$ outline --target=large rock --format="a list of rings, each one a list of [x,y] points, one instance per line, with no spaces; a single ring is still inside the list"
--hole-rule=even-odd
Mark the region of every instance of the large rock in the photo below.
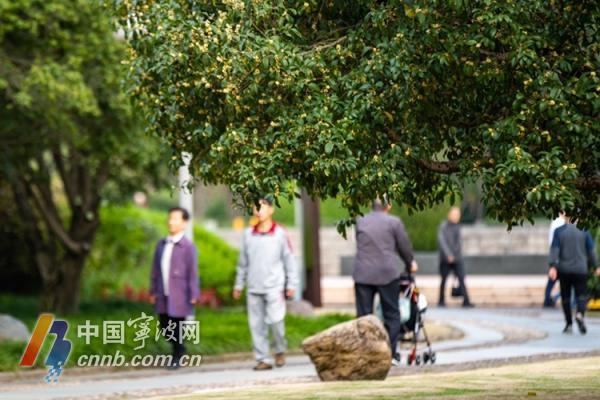
[[[313,307],[311,303],[305,300],[287,300],[286,305],[287,313],[294,315],[306,317],[311,317],[315,315]]]
[[[372,315],[368,315],[357,319],[339,324],[304,340],[302,346],[304,352],[308,354],[315,366],[319,376],[323,381],[342,380],[382,380],[386,378],[391,365],[391,353],[388,334],[379,319]]]
[[[21,321],[9,315],[5,314],[0,314],[0,341],[8,340],[15,341],[25,341],[29,340],[30,334],[25,324]]]

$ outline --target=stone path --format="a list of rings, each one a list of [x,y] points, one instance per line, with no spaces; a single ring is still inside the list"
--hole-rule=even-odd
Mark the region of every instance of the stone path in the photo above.
[[[3,382],[0,386],[0,399],[50,399],[83,398],[96,399],[120,397],[140,397],[147,398],[151,396],[197,392],[211,389],[247,386],[264,383],[300,382],[317,380],[315,371],[307,356],[289,356],[286,367],[263,372],[251,371],[252,361],[208,364],[192,369],[183,369],[173,372],[160,369],[80,374],[70,374],[68,369],[57,384],[47,384],[42,381],[43,371],[10,380],[8,373],[1,376]],[[468,309],[451,308],[427,310],[427,318],[456,326],[466,333],[463,339],[434,343],[434,348],[437,352],[437,364],[450,366],[466,363],[560,354],[581,354],[600,350],[600,318],[588,318],[588,333],[585,337],[578,334],[566,335],[561,334],[563,326],[562,315],[559,310],[519,309]],[[395,373],[422,367],[410,367],[404,365],[394,368]]]

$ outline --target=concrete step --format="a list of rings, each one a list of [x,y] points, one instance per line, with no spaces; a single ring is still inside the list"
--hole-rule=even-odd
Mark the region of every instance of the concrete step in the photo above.
[[[547,280],[546,275],[521,275],[517,276],[495,275],[473,275],[466,278],[466,283],[471,301],[477,305],[496,306],[538,306],[542,304]],[[351,277],[343,276],[330,277],[326,276],[321,280],[322,298],[325,307],[354,306],[354,283]],[[440,280],[439,276],[429,275],[418,275],[415,280],[419,288],[428,300],[429,304],[437,304]],[[449,278],[446,289],[446,304],[451,305],[458,305],[462,303],[462,298],[451,298],[450,293],[454,280]]]

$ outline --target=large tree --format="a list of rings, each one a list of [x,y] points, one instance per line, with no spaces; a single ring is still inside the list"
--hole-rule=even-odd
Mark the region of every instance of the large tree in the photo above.
[[[154,177],[157,141],[146,137],[121,87],[126,68],[121,64],[127,48],[116,36],[110,20],[98,2],[83,0],[0,0],[0,178],[10,187],[26,233],[27,243],[38,267],[43,282],[42,309],[63,312],[74,311],[78,305],[81,273],[99,224],[99,207],[109,185],[124,192],[134,183],[142,185],[147,177]]]
[[[397,202],[419,210],[459,193],[464,181],[480,181],[488,214],[512,226],[541,213],[551,218],[560,208],[580,217],[582,225],[600,221],[600,77],[600,14],[598,1],[486,0],[425,1],[324,0],[290,1],[241,1],[141,0],[134,2],[115,2],[131,47],[132,90],[146,110],[152,128],[170,142],[175,158],[185,150],[193,155],[193,175],[210,183],[227,183],[248,204],[259,193],[293,196],[296,182],[317,198],[338,197],[353,217],[373,197],[386,193]]]

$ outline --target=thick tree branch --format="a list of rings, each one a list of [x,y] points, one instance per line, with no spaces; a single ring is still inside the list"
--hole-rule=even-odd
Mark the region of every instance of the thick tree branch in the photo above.
[[[83,249],[83,245],[72,239],[65,229],[55,205],[47,180],[45,183],[33,182],[29,182],[29,195],[32,199],[36,207],[42,215],[51,233],[55,234],[66,247],[73,252],[80,253]],[[41,157],[37,157],[38,168],[45,169],[46,166]]]
[[[436,173],[445,174],[452,174],[460,171],[459,161],[433,161],[416,159],[417,164],[423,168]],[[579,190],[594,191],[600,190],[600,175],[594,175],[590,176],[582,176],[576,179],[576,186]],[[481,166],[490,165],[489,160],[480,160]]]
[[[75,166],[78,172],[78,183],[79,189],[81,196],[81,200],[83,214],[90,210],[89,209],[91,201],[93,188],[91,182],[91,173],[88,167],[82,163],[82,164]]]
[[[577,188],[581,190],[592,191],[600,191],[600,175],[593,175],[591,176],[582,176],[576,179],[576,184]]]
[[[36,253],[40,252],[44,247],[44,237],[37,224],[31,208],[29,206],[30,204],[26,187],[21,179],[13,176],[11,186],[16,205],[22,218],[25,223],[25,229]]]
[[[84,192],[83,197],[83,208],[79,209],[77,214],[74,212],[70,232],[72,236],[83,239],[82,245],[85,251],[92,245],[90,243],[100,223],[98,212],[101,200],[101,190],[107,181],[110,175],[109,164],[109,160],[103,160],[94,173],[82,166],[78,167],[80,179],[83,179],[82,191]],[[88,219],[88,213],[92,213],[92,219]]]
[[[436,173],[445,174],[450,174],[458,172],[460,170],[458,161],[439,161],[421,160],[416,160],[417,164],[423,168]]]
[[[37,208],[39,209],[52,233],[54,233],[69,250],[76,253],[81,253],[83,249],[82,244],[75,241],[68,235],[59,219],[50,210],[50,209],[40,197],[33,192],[33,196],[32,196]]]
[[[508,54],[504,52],[497,52],[480,49],[479,52],[485,56],[493,57],[501,61],[503,61],[507,59],[508,58]]]
[[[33,211],[33,207],[30,207],[31,191],[24,183],[23,180],[17,177],[12,177],[12,189],[19,213],[25,223],[25,230],[27,234],[28,241],[34,251],[34,256],[36,260],[36,264],[44,282],[52,281],[53,273],[51,269],[54,263],[46,262],[49,257],[52,258],[56,255],[56,242],[50,238],[50,240],[45,240],[44,235],[38,226],[36,217]]]
[[[346,36],[342,36],[334,40],[329,40],[315,43],[310,46],[310,49],[299,53],[301,55],[306,55],[316,51],[319,51],[336,46],[338,44],[340,44],[345,41],[347,37]]]
[[[101,189],[106,183],[110,175],[109,163],[107,159],[101,162],[96,171],[95,182],[95,187],[98,194]]]
[[[71,173],[67,170],[62,156],[59,151],[58,146],[52,150],[53,159],[63,183],[63,187],[68,201],[71,209],[74,209],[76,202],[76,196],[74,188],[74,184]]]

